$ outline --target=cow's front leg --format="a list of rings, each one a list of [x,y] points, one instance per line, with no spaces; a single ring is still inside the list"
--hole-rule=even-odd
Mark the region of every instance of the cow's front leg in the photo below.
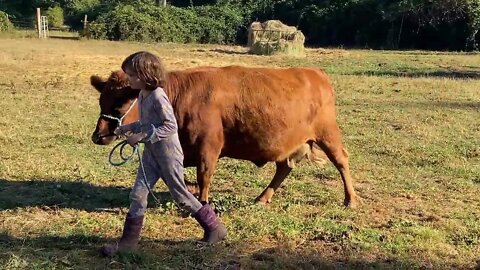
[[[206,141],[201,147],[198,166],[197,167],[197,180],[200,191],[199,199],[203,203],[208,203],[209,193],[209,188],[212,178],[214,172],[217,164],[221,149],[221,140],[214,140],[212,141]]]
[[[282,161],[284,162],[276,162],[276,171],[274,176],[271,182],[268,186],[262,193],[261,195],[257,197],[255,201],[259,204],[264,205],[271,202],[271,199],[275,192],[280,186],[289,173],[291,172],[292,168],[289,167],[286,161]]]

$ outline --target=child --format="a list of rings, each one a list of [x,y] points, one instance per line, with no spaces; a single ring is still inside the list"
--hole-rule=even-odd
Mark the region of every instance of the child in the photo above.
[[[106,245],[101,249],[104,255],[110,256],[119,251],[131,251],[136,249],[139,240],[145,213],[147,207],[148,189],[145,184],[146,180],[152,189],[160,177],[164,181],[177,205],[190,212],[204,230],[204,236],[201,241],[208,243],[215,243],[225,239],[227,232],[225,226],[221,223],[208,203],[203,205],[188,191],[184,182],[183,154],[177,131],[177,125],[172,106],[163,88],[166,83],[166,71],[160,59],[151,53],[141,51],[127,57],[122,64],[122,69],[128,76],[132,88],[141,90],[138,97],[140,120],[130,124],[118,127],[114,133],[119,136],[130,132],[135,133],[126,139],[131,146],[141,142],[145,144],[142,158],[147,179],[143,178],[141,165],[138,170],[136,180],[130,195],[131,204],[125,220],[122,236],[118,243],[111,245]]]

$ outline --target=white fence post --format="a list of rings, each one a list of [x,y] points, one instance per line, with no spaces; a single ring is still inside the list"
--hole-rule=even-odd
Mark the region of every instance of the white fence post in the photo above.
[[[37,26],[38,37],[41,38],[42,38],[41,17],[41,13],[40,8],[36,8],[36,12]]]

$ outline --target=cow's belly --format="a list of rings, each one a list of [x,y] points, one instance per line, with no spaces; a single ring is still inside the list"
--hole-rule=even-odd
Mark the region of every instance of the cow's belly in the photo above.
[[[315,139],[315,136],[311,127],[307,126],[295,127],[285,130],[266,130],[260,129],[250,132],[225,134],[225,142],[222,151],[222,156],[238,159],[248,160],[257,163],[262,163],[282,160],[286,158],[295,151],[302,145],[307,142]]]

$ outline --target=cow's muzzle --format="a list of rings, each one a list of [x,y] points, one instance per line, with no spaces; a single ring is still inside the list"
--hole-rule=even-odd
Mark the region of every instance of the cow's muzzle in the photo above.
[[[97,144],[98,145],[107,145],[109,144],[116,139],[117,139],[117,135],[113,134],[115,133],[111,133],[104,135],[102,135],[96,132],[94,132],[91,137],[93,143]]]

